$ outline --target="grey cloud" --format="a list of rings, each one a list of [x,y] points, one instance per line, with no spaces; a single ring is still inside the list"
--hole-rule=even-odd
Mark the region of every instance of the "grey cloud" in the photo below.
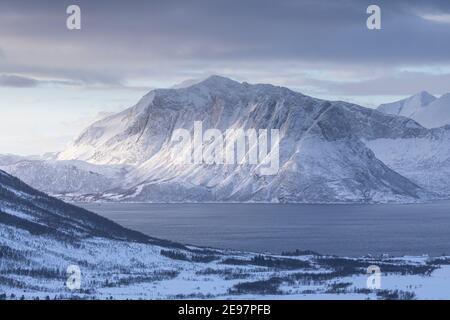
[[[39,82],[34,79],[28,78],[20,76],[10,75],[0,75],[0,86],[5,87],[16,87],[20,88],[29,87],[36,87],[38,83]]]
[[[435,94],[442,94],[450,92],[450,74],[428,74],[416,72],[402,72],[398,74],[364,81],[353,82],[324,81],[313,79],[307,79],[305,83],[325,89],[332,93],[342,95],[411,95],[421,91],[426,90]]]
[[[32,78],[16,75],[0,74],[0,87],[7,87],[26,88],[35,87],[52,84],[53,85],[78,85],[80,84],[72,81],[60,80],[39,80]]]
[[[250,0],[244,1],[214,0],[163,0],[125,2],[117,0],[77,1],[82,9],[82,31],[68,31],[65,27],[65,8],[74,1],[46,0],[36,2],[3,0],[0,4],[0,37],[5,38],[3,45],[11,60],[0,64],[2,72],[30,74],[40,77],[55,77],[68,79],[88,85],[100,84],[120,87],[129,78],[149,78],[162,79],[186,74],[187,78],[199,70],[223,69],[241,71],[240,66],[247,64],[263,65],[284,64],[284,68],[294,63],[313,64],[318,70],[328,68],[352,70],[368,65],[386,69],[414,65],[450,65],[450,27],[422,19],[420,13],[450,13],[450,1],[388,0],[376,1],[382,8],[382,31],[368,31],[365,25],[367,5],[374,3],[368,0],[319,1],[307,0]],[[8,41],[17,38],[21,41]]]
[[[420,19],[414,12],[450,10],[449,5],[439,1],[379,1],[383,11],[383,30],[372,32],[365,28],[366,15],[365,10],[371,1],[360,0],[332,1],[300,1],[296,0],[276,1],[261,0],[233,1],[208,1],[204,0],[184,1],[137,1],[79,1],[83,14],[83,30],[77,33],[66,31],[64,23],[65,1],[39,1],[39,8],[32,4],[27,8],[17,7],[27,14],[26,22],[8,29],[12,34],[46,39],[50,42],[90,48],[82,59],[91,57],[101,64],[121,61],[120,57],[142,61],[175,59],[208,60],[282,59],[365,63],[370,62],[388,64],[406,62],[450,62],[450,43],[443,40],[450,38],[450,30],[444,26]],[[99,59],[103,54],[104,60]]]

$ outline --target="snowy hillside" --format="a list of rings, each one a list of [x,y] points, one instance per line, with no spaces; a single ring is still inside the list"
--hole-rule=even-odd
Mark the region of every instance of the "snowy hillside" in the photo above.
[[[285,88],[262,84],[255,85],[237,82],[223,77],[213,76],[201,82],[177,89],[160,89],[152,91],[141,99],[136,106],[97,122],[87,128],[71,146],[59,154],[58,160],[79,160],[100,165],[131,165],[135,168],[128,173],[120,186],[96,195],[90,195],[89,199],[132,201],[170,202],[209,201],[311,202],[413,202],[434,197],[428,191],[394,171],[377,158],[362,141],[383,138],[403,138],[412,135],[426,135],[426,130],[413,121],[392,115],[388,115],[343,102],[330,102],[309,97]],[[172,160],[171,153],[173,146],[170,139],[174,130],[178,128],[193,130],[194,121],[203,121],[204,129],[217,128],[223,132],[228,128],[280,129],[280,170],[276,176],[261,176],[256,165],[181,165]]]
[[[0,299],[66,299],[71,298],[94,299],[211,299],[215,298],[230,299],[278,298],[299,299],[323,298],[334,299],[378,299],[449,298],[447,289],[450,284],[449,258],[410,257],[406,258],[340,258],[299,251],[281,255],[259,254],[192,247],[152,238],[124,228],[106,219],[48,196],[31,188],[16,178],[0,170]],[[382,286],[378,289],[368,289],[366,269],[370,265],[377,265],[381,268]],[[80,274],[80,287],[72,287],[66,283],[73,274],[66,274],[69,266],[79,268]]]
[[[449,146],[450,136],[450,125],[445,127],[430,130],[427,134],[407,137],[403,139],[389,138],[383,138],[367,141],[366,144],[374,152],[376,156],[391,168],[424,188],[438,193],[447,198],[450,196],[450,150]]]
[[[80,161],[61,161],[37,159],[23,157],[3,156],[0,155],[0,169],[18,177],[28,184],[41,191],[60,197],[69,196],[72,194],[79,194],[100,193],[105,191],[118,184],[121,179],[126,173],[128,169],[124,166],[100,166],[87,163]]]
[[[418,94],[406,99],[391,103],[380,105],[377,109],[382,112],[408,117],[416,121],[423,126],[427,128],[436,128],[450,124],[450,93],[444,95],[439,98],[437,98],[426,92],[422,92]]]

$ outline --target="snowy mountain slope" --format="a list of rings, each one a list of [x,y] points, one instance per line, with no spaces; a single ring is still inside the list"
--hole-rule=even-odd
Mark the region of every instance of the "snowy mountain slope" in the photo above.
[[[450,94],[443,95],[439,98],[435,98],[423,92],[420,100],[418,95],[396,103],[381,106],[377,109],[392,114],[400,104],[408,110],[415,110],[411,113],[402,111],[398,114],[410,117],[425,127],[434,129],[425,131],[417,129],[417,133],[401,139],[395,136],[372,137],[366,141],[366,145],[373,150],[377,157],[394,170],[419,185],[427,189],[440,194],[446,197],[450,196],[450,156]]]
[[[10,157],[0,157],[0,161],[3,159],[3,163],[0,163],[0,169],[5,171],[19,178],[28,184],[41,191],[57,196],[62,196],[70,194],[77,194],[100,193],[105,191],[117,185],[126,173],[128,169],[124,166],[99,166],[80,161],[33,160],[22,157],[18,158]]]
[[[383,138],[367,141],[366,144],[375,154],[380,159],[391,168],[419,185],[427,189],[440,194],[446,197],[450,196],[450,147],[449,143],[450,139],[450,126],[434,129],[425,135],[413,136],[404,139],[392,138]]]
[[[414,183],[393,171],[379,160],[360,140],[371,135],[373,139],[387,135],[406,136],[413,131],[424,135],[426,130],[410,120],[387,115],[343,102],[332,102],[315,99],[287,89],[270,85],[241,83],[223,77],[213,76],[201,82],[181,89],[160,89],[152,91],[141,99],[136,106],[95,123],[82,133],[72,146],[59,154],[58,160],[81,160],[96,164],[126,164],[136,166],[129,173],[121,186],[98,195],[98,199],[108,200],[169,202],[176,201],[243,201],[286,202],[362,202],[415,201],[432,196]],[[174,129],[181,128],[193,131],[194,121],[202,121],[205,129],[216,128],[224,132],[229,128],[280,129],[280,170],[276,176],[262,176],[256,165],[180,165],[171,159],[173,146],[170,140]]]
[[[0,299],[193,299],[240,299],[273,298],[308,299],[314,298],[343,299],[376,299],[449,298],[447,289],[450,282],[450,269],[446,265],[450,259],[446,257],[434,258],[423,257],[395,258],[340,258],[299,251],[282,255],[261,254],[191,247],[152,238],[125,228],[85,210],[65,203],[35,190],[7,173],[0,170]],[[383,290],[368,290],[366,286],[366,270],[368,266],[376,264],[383,270]],[[66,273],[72,267],[80,268],[80,287],[69,289],[68,282],[74,275]]]
[[[4,226],[8,226],[18,229],[23,230],[35,235],[46,235],[69,241],[77,241],[87,237],[91,237],[96,236],[119,240],[139,241],[150,240],[150,238],[136,232],[128,230],[106,219],[96,215],[88,211],[65,203],[55,198],[50,197],[43,193],[32,188],[20,180],[0,170],[0,223]]]
[[[427,128],[436,128],[450,124],[450,93],[444,95],[439,98],[433,96],[426,92],[422,92],[407,99],[392,103],[380,105],[377,109],[382,112],[408,117],[416,121],[423,126]]]

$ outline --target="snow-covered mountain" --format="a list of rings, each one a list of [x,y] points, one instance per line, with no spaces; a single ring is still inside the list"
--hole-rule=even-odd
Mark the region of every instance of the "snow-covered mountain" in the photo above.
[[[80,135],[71,146],[54,157],[43,159],[26,159],[9,156],[0,158],[0,168],[19,177],[34,187],[64,199],[88,201],[197,202],[296,202],[319,203],[352,202],[412,202],[450,196],[450,187],[447,182],[450,177],[450,128],[426,129],[413,120],[339,101],[333,102],[312,98],[282,87],[263,84],[252,85],[213,75],[205,80],[177,88],[152,90],[133,107],[95,122]],[[184,128],[193,133],[194,121],[202,121],[204,130],[214,128],[224,132],[228,129],[280,129],[280,169],[276,175],[262,176],[258,165],[231,165],[181,164],[173,160],[174,143],[170,140],[175,129]],[[445,98],[436,99],[425,92],[395,106],[397,111],[429,110],[430,106]],[[181,153],[192,153],[186,147]]]
[[[153,238],[125,228],[95,214],[48,196],[30,187],[18,179],[0,170],[0,299],[226,299],[287,298],[291,299],[318,298],[377,299],[448,298],[449,272],[447,256],[436,259],[424,257],[402,258],[340,258],[299,251],[280,255],[252,253],[187,246]],[[383,270],[390,270],[383,277],[383,290],[366,290],[366,268],[370,265],[377,265]],[[426,290],[433,284],[433,290]]]
[[[436,128],[450,124],[450,93],[442,95],[439,99],[427,92],[423,91],[411,97],[393,103],[383,104],[378,107],[378,110],[385,113],[403,116],[410,118],[427,128]]]
[[[67,197],[73,194],[78,194],[101,193],[117,185],[127,171],[127,166],[100,166],[80,161],[56,161],[52,159],[48,160],[42,158],[32,157],[21,157],[8,155],[4,156],[0,155],[0,169],[20,178],[21,180],[39,190],[58,197]]]
[[[129,172],[120,187],[109,190],[107,194],[99,194],[97,199],[162,202],[183,201],[251,201],[274,202],[363,202],[415,201],[432,196],[429,192],[393,170],[379,160],[363,141],[383,138],[400,139],[411,136],[424,136],[428,131],[411,120],[382,113],[344,102],[330,102],[309,97],[282,87],[263,84],[252,85],[213,75],[200,83],[178,89],[155,89],[145,96],[133,107],[95,123],[85,130],[73,144],[58,155],[58,160],[79,160],[100,165],[132,165],[136,168]],[[216,128],[224,132],[229,128],[280,129],[280,170],[276,176],[261,176],[256,165],[189,165],[176,163],[172,159],[173,144],[170,137],[176,128],[186,128],[192,133],[194,121],[202,121],[205,129]]]

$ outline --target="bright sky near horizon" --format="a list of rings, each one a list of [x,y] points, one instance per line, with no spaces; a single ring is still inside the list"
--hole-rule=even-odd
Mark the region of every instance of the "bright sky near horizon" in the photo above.
[[[152,1],[136,0],[131,3],[117,0],[75,1],[81,8],[82,30],[66,29],[66,9],[73,1],[42,0],[38,2],[2,0],[0,4],[0,154],[11,153],[25,155],[59,151],[80,133],[83,128],[106,113],[116,112],[133,105],[151,88],[168,87],[186,80],[218,74],[240,81],[281,85],[318,98],[353,102],[369,107],[403,98],[424,90],[439,95],[450,91],[450,3],[443,0],[420,1],[416,0],[378,1],[382,14],[382,30],[367,30],[366,25],[368,0],[353,0],[342,2],[332,1],[288,0],[284,1],[252,0],[241,2],[196,0],[180,1]]]

